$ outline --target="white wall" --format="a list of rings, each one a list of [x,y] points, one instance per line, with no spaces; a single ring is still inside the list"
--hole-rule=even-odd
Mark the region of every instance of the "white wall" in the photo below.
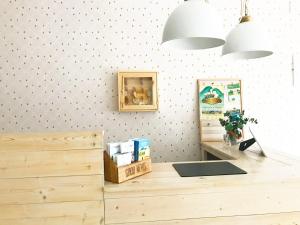
[[[169,161],[194,160],[199,158],[199,136],[196,80],[203,78],[215,78],[238,77],[244,80],[244,107],[247,113],[258,118],[266,134],[271,135],[278,139],[283,133],[287,140],[291,137],[297,138],[295,132],[295,121],[298,114],[295,109],[299,104],[299,98],[300,79],[296,77],[297,85],[292,86],[291,58],[294,53],[299,54],[299,39],[298,30],[300,4],[296,1],[268,0],[261,1],[255,0],[250,1],[251,13],[255,19],[265,25],[270,33],[276,54],[268,58],[244,62],[227,62],[220,58],[220,48],[206,51],[172,51],[164,49],[160,46],[162,32],[165,21],[174,8],[182,2],[178,0],[64,0],[60,1],[50,0],[0,0],[0,132],[20,132],[54,130],[86,130],[105,129],[107,141],[116,141],[139,136],[149,137],[153,144],[153,161]],[[116,72],[120,70],[151,70],[159,72],[159,93],[160,110],[154,113],[118,113],[117,108],[117,87]],[[239,0],[212,0],[210,1],[223,15],[224,28],[229,32],[238,21],[240,5]]]

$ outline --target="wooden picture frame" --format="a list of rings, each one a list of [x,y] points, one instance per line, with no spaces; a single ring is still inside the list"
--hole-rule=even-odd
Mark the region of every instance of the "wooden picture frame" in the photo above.
[[[119,111],[125,112],[136,111],[154,111],[158,110],[158,97],[157,82],[157,78],[158,72],[136,72],[126,71],[124,72],[118,72],[118,91]]]
[[[228,110],[234,110],[234,109],[242,111],[242,81],[239,79],[202,79],[198,81],[198,92],[199,110],[200,132],[200,141],[202,142],[223,141],[223,136],[225,133],[225,128],[220,125],[219,118],[223,118],[223,114]]]

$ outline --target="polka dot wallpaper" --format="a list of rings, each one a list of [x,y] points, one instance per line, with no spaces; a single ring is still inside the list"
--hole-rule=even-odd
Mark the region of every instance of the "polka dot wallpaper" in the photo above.
[[[83,130],[105,130],[107,143],[135,137],[148,137],[152,143],[152,156],[154,161],[180,161],[200,159],[200,155],[197,96],[197,79],[214,78],[242,78],[244,83],[244,107],[248,113],[266,123],[265,130],[271,131],[275,125],[280,123],[279,118],[283,118],[287,112],[280,104],[287,104],[291,100],[278,93],[279,89],[294,92],[295,88],[292,84],[292,54],[299,52],[299,42],[292,33],[295,29],[300,7],[298,1],[266,0],[262,1],[254,0],[250,1],[250,12],[257,21],[264,25],[269,32],[276,53],[269,58],[244,62],[229,62],[220,57],[221,48],[201,51],[175,51],[161,47],[161,38],[164,24],[169,14],[183,1],[178,0],[10,0],[1,0],[0,5],[0,132],[29,132]],[[119,113],[117,107],[117,72],[126,70],[151,71],[159,72],[158,82],[160,106],[158,112]],[[237,24],[240,13],[240,2],[236,0],[210,0],[211,4],[219,10],[223,17],[224,28],[227,33]]]

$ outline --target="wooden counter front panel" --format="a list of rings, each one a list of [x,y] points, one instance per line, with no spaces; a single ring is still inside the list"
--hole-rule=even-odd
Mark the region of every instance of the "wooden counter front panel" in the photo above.
[[[142,222],[138,223],[140,225],[296,225],[300,223],[300,212],[292,212],[290,213],[270,214],[260,215],[242,216],[222,217],[214,218],[192,219],[176,220],[164,221]],[[122,225],[137,225],[137,223],[126,223],[122,223]]]
[[[94,175],[90,176],[79,176],[57,177],[32,178],[14,179],[0,179],[0,205],[11,204],[49,203],[54,202],[82,201],[97,200],[103,200],[103,182],[104,178],[103,175]]]
[[[50,225],[72,225],[68,223],[58,223],[58,221],[72,221],[72,218],[76,218],[84,225],[89,224],[88,221],[92,220],[96,222],[90,225],[94,225],[103,224],[103,216],[101,213],[103,209],[103,201],[83,201],[79,202],[66,202],[58,203],[36,204],[14,205],[10,205],[0,206],[0,224],[3,225],[7,222],[14,221],[13,225],[21,224],[25,221],[43,221],[42,223],[37,224],[31,223],[31,225],[39,225],[50,224],[43,222],[46,221],[51,221]]]
[[[20,153],[16,152],[0,152],[1,155],[0,160],[1,169],[0,170],[0,178],[13,178],[36,177],[63,176],[83,175],[87,175],[104,174],[103,167],[103,154],[98,150],[75,150],[73,151],[58,151],[24,152]]]
[[[214,193],[183,195],[160,196],[154,197],[127,198],[115,199],[105,199],[105,215],[107,224],[152,221],[195,218],[218,217],[227,216],[265,214],[299,211],[300,207],[300,202],[294,196],[300,196],[300,183],[294,186],[286,187],[286,186],[275,188],[271,185],[266,184],[265,188],[257,189],[254,186],[252,191],[245,192],[242,187],[231,192],[218,192]],[[286,193],[294,193],[291,195]]]
[[[19,152],[30,151],[49,151],[72,150],[81,150],[83,149],[87,150],[92,149],[103,149],[103,132],[87,132],[75,132],[53,133],[43,133],[21,134],[23,133],[15,134],[0,134],[0,151],[8,151],[10,152],[15,151]]]
[[[75,132],[73,133],[37,134],[20,134],[14,135],[8,134],[0,135],[0,225],[6,225],[95,225],[104,224],[103,182],[104,182],[102,137],[102,133],[88,132]]]

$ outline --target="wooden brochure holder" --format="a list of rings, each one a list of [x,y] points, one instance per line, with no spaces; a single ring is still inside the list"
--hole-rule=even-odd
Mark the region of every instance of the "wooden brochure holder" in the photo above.
[[[152,171],[151,163],[151,159],[146,159],[142,161],[135,162],[129,165],[118,167],[117,167],[113,161],[109,156],[105,150],[104,152],[104,168],[105,180],[108,181],[115,183],[121,183],[139,176],[143,175]]]

